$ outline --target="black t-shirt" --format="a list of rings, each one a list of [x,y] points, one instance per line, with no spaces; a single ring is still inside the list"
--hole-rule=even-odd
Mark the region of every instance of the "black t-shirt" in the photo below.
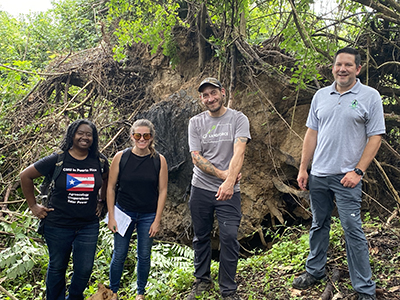
[[[45,222],[57,227],[79,227],[98,222],[98,217],[96,216],[97,198],[98,192],[102,185],[102,179],[100,159],[88,156],[83,160],[78,160],[74,158],[66,151],[61,172],[55,182],[55,188],[49,200],[49,207],[54,208],[54,211],[48,212]],[[43,158],[35,163],[34,166],[42,175],[53,174],[57,160],[57,153],[51,155]]]
[[[160,159],[155,157],[151,157],[150,154],[143,157],[134,154],[130,151],[130,155],[125,166],[122,171],[119,177],[119,187],[117,195],[117,202],[121,207],[130,212],[147,213],[151,213],[156,212],[158,199],[158,180],[159,174],[156,169],[154,164],[153,159]]]

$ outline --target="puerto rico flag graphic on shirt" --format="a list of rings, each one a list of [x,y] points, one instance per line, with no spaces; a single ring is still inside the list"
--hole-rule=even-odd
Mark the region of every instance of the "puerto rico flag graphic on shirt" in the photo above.
[[[95,183],[94,174],[79,174],[67,173],[67,186],[66,184],[67,191],[82,191],[89,192],[94,190]]]

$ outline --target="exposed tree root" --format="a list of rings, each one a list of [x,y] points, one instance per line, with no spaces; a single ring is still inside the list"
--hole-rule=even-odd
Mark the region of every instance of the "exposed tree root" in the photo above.
[[[338,269],[334,269],[333,272],[333,274],[326,287],[323,293],[321,294],[320,299],[323,300],[330,300],[333,296],[333,292],[335,288],[337,282],[339,281],[340,277],[340,272]]]

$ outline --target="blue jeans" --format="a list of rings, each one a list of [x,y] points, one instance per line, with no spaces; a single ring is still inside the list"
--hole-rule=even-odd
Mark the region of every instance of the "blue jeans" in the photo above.
[[[110,280],[110,289],[115,293],[117,293],[119,288],[125,260],[129,249],[130,240],[134,230],[136,227],[137,233],[137,295],[144,295],[150,268],[151,251],[153,240],[154,239],[149,237],[149,230],[155,218],[156,213],[143,213],[127,212],[117,204],[118,207],[131,217],[132,220],[123,238],[119,233],[114,233],[114,249],[111,263],[109,276]]]
[[[46,300],[84,300],[83,292],[89,280],[92,270],[97,243],[99,230],[99,222],[82,227],[76,228],[68,228],[54,227],[44,223],[44,237],[48,247],[50,260],[47,271],[46,282]],[[69,295],[65,299],[66,289],[66,282],[65,277],[71,253],[73,260],[73,274],[71,279],[71,283],[69,287]]]
[[[347,260],[350,278],[354,289],[358,292],[373,295],[375,294],[375,284],[371,279],[372,275],[369,260],[369,253],[368,244],[363,231],[360,212],[361,203],[362,187],[361,181],[356,187],[352,188],[345,187],[339,182],[345,175],[342,174],[324,177],[319,177],[311,175],[309,180],[310,194],[310,200],[313,217],[312,225],[309,238],[310,244],[310,252],[306,264],[306,271],[318,279],[325,274],[325,266],[327,259],[327,252],[329,245],[329,236],[331,221],[331,215],[334,208],[334,198],[335,198],[339,216],[345,236]]]
[[[231,199],[224,201],[218,201],[215,196],[216,192],[209,191],[192,186],[189,203],[194,231],[193,246],[195,254],[194,263],[195,270],[194,275],[198,280],[205,281],[211,281],[211,274],[210,270],[211,260],[211,233],[213,226],[215,211],[219,227],[220,253],[220,257],[218,278],[220,290],[223,297],[227,296],[237,290],[237,285],[235,279],[240,247],[237,237],[241,218],[241,201],[240,192],[234,193]]]

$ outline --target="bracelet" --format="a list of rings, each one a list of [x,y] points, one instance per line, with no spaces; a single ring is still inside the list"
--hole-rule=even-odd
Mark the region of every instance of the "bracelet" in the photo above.
[[[99,203],[103,202],[103,201],[100,197],[98,200]]]

